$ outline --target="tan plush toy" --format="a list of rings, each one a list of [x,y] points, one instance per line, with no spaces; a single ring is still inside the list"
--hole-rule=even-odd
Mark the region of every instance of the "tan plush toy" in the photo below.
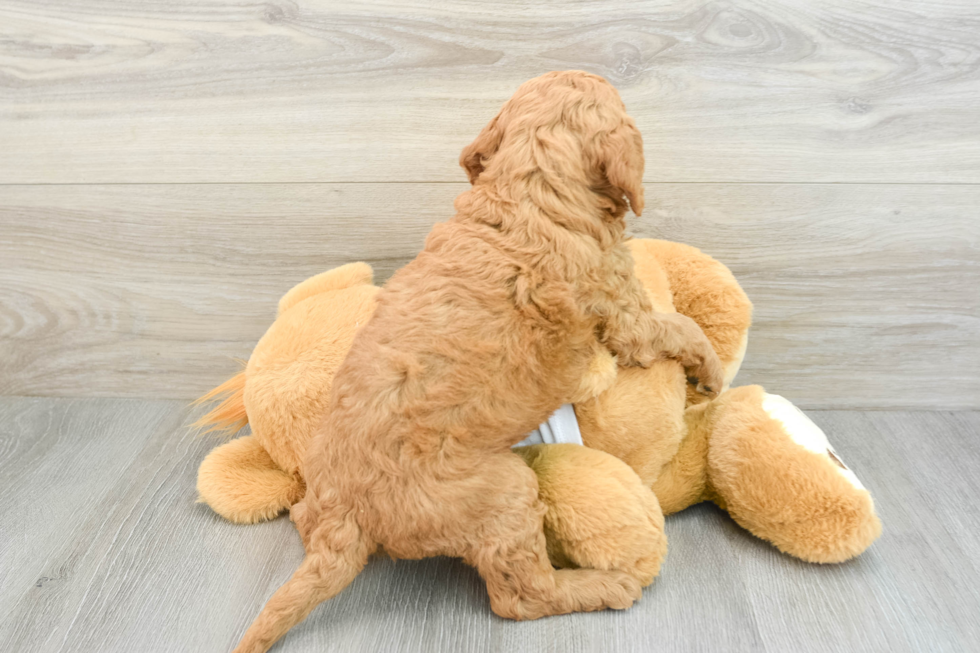
[[[701,326],[726,367],[726,387],[714,401],[692,392],[679,362],[663,359],[649,368],[617,368],[611,358],[594,364],[594,396],[573,405],[583,444],[542,444],[514,449],[537,472],[541,498],[548,507],[544,524],[550,557],[555,565],[625,570],[647,585],[656,576],[667,550],[662,517],[707,499],[721,506],[743,527],[787,553],[811,562],[840,562],[864,552],[882,530],[870,495],[830,446],[821,430],[791,403],[756,386],[728,388],[742,362],[751,318],[751,304],[727,268],[693,247],[664,241],[637,239],[630,242],[637,269],[656,310],[685,313]],[[231,433],[250,423],[252,433],[217,447],[200,465],[198,484],[200,499],[230,521],[250,523],[273,518],[304,496],[301,462],[312,433],[327,414],[332,380],[358,329],[372,315],[378,288],[372,284],[372,270],[367,264],[354,262],[299,283],[280,300],[278,318],[255,347],[245,370],[200,399],[225,399],[197,424]]]

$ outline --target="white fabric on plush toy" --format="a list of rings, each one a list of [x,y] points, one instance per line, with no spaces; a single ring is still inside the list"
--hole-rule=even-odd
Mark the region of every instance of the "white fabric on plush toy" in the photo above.
[[[549,418],[547,422],[543,423],[523,440],[515,446],[526,446],[540,444],[571,443],[579,445],[583,444],[576,415],[572,404],[564,404]]]
[[[828,456],[835,464],[835,470],[856,488],[861,490],[866,489],[856,475],[843,462],[829,442],[824,432],[807,416],[787,399],[782,396],[766,393],[762,403],[763,410],[772,418],[780,422],[795,443],[814,453]]]

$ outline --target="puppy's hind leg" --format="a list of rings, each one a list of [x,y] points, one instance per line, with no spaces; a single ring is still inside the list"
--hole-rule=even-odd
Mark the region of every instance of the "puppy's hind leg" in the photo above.
[[[517,455],[508,452],[497,456],[493,464],[484,467],[483,473],[493,489],[482,496],[493,497],[485,522],[481,524],[480,539],[465,557],[467,562],[476,567],[486,582],[493,611],[503,617],[521,620],[580,611],[593,611],[607,608],[622,609],[629,608],[641,593],[640,583],[626,572],[583,569],[554,570],[548,558],[543,527],[543,516],[547,509],[538,497],[538,488],[535,474]]]
[[[306,558],[291,578],[273,594],[259,615],[246,632],[233,653],[264,653],[291,628],[303,620],[320,603],[336,595],[352,582],[366,564],[370,549],[359,535],[351,545],[340,550],[324,541],[333,537],[323,538],[316,532],[310,540]],[[337,524],[324,524],[325,527],[337,527]]]

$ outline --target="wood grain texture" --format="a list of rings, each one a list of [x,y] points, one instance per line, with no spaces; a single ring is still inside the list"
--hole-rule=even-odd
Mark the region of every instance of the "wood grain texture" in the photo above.
[[[457,155],[522,81],[552,69],[586,69],[606,76],[618,86],[646,138],[648,181],[980,182],[980,132],[975,125],[980,92],[980,15],[973,0],[681,1],[494,2],[370,1],[348,6],[326,1],[102,0],[80,3],[57,0],[4,0],[0,16],[0,183],[391,181],[460,181]]]
[[[738,384],[757,383],[808,408],[980,408],[980,236],[980,186],[824,185],[733,185],[687,184],[649,186],[651,207],[634,228],[635,234],[693,244],[728,265],[754,302],[754,323]]]
[[[569,615],[518,624],[491,615],[482,581],[471,569],[449,558],[410,562],[374,559],[351,586],[288,634],[276,650],[287,652],[494,652],[615,650],[620,652],[725,650],[730,651],[960,652],[973,649],[978,638],[980,522],[968,502],[979,490],[974,470],[980,462],[980,413],[813,411],[810,416],[825,430],[838,451],[873,494],[884,526],[884,535],[861,558],[842,565],[810,565],[788,557],[740,529],[720,510],[704,504],[667,519],[670,551],[661,576],[629,611]],[[180,401],[0,398],[0,563],[0,648],[21,652],[146,651],[228,651],[274,589],[289,576],[303,555],[300,541],[286,518],[255,526],[229,525],[193,499],[196,467],[215,441],[190,435],[182,426],[187,417]]]
[[[250,607],[235,602],[260,591],[303,558],[298,536],[288,528],[255,530],[250,538],[227,539],[236,529],[194,502],[197,464],[215,442],[194,436],[181,426],[185,416],[180,402],[52,401],[1,399],[0,426],[7,452],[3,457],[0,491],[5,501],[0,523],[5,542],[0,551],[0,566],[7,574],[0,603],[2,649],[13,651],[89,651],[156,650],[212,651],[229,649],[230,634],[212,631],[211,623],[226,619],[247,620]]]
[[[343,263],[364,259],[374,265],[379,283],[416,254],[432,224],[450,217],[453,197],[466,186],[462,184],[251,184],[207,185],[0,186],[0,395],[196,397],[237,370],[230,358],[245,358],[273,318],[278,298],[301,279]],[[980,231],[980,186],[658,184],[647,186],[649,210],[632,224],[635,234],[695,244],[730,266],[756,304],[755,322],[739,383],[759,383],[805,407],[980,407]]]

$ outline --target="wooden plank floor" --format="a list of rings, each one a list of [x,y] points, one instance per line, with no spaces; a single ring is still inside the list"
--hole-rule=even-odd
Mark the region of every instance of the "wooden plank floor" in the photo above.
[[[973,651],[980,640],[980,516],[971,506],[980,489],[975,471],[980,463],[980,413],[814,411],[810,412],[874,495],[884,526],[884,536],[859,559],[837,566],[812,566],[783,555],[741,530],[722,511],[705,504],[667,519],[670,552],[661,576],[630,611],[563,616],[522,624],[493,617],[479,576],[456,560],[437,559],[418,562],[374,560],[352,586],[292,631],[276,650],[294,652],[563,651],[921,651]],[[196,467],[215,441],[194,436],[183,427],[188,415],[182,402],[117,399],[7,398],[0,398],[0,504],[0,650],[21,652],[158,651],[228,651],[272,591],[289,576],[302,557],[302,546],[287,518],[255,526],[232,526],[193,500]]]

